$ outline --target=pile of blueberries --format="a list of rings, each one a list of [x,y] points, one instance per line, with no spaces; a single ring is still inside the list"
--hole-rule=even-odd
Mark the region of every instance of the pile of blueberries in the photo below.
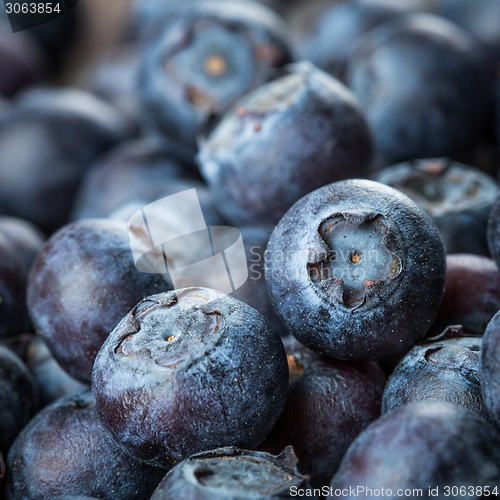
[[[293,497],[340,498],[483,498],[500,496],[500,84],[500,1],[494,0],[130,0],[121,42],[92,65],[79,87],[66,85],[65,68],[81,16],[79,8],[43,27],[14,34],[0,15],[0,497],[12,500],[110,499],[241,500]],[[159,211],[157,201],[195,188],[206,225],[238,228],[246,256],[248,280],[231,294],[205,286],[203,265],[198,279],[177,287],[182,270],[148,226],[133,223],[132,215],[140,213],[184,237],[190,224],[182,210]],[[134,261],[133,244],[144,249],[145,259],[165,259],[165,272],[143,272]],[[212,256],[226,253],[212,241]]]

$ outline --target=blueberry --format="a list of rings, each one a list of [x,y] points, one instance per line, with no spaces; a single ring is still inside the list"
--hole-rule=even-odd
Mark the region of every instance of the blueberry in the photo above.
[[[90,391],[59,399],[40,411],[19,434],[8,453],[7,460],[7,491],[9,499],[40,500],[67,495],[80,495],[112,500],[144,499],[149,497],[162,478],[165,472],[136,461],[122,450],[109,436],[99,422]]]
[[[253,2],[198,2],[167,12],[162,22],[158,21],[145,47],[138,77],[138,94],[148,122],[156,131],[196,151],[196,137],[211,115],[218,116],[229,108],[236,100],[268,79],[272,71],[290,60],[285,27],[275,13]]]
[[[86,169],[95,158],[115,144],[131,135],[132,131],[122,116],[108,105],[83,91],[64,89],[37,89],[24,94],[10,110],[0,116],[0,213],[21,217],[33,222],[49,234],[66,222],[80,181]]]
[[[466,332],[476,335],[483,335],[489,321],[500,308],[500,272],[492,259],[486,257],[468,254],[448,255],[446,261],[447,265],[445,287],[443,299],[434,322],[430,330],[430,334],[436,334],[449,325],[462,325]]]
[[[415,346],[408,352],[390,376],[385,389],[382,404],[382,413],[386,413],[404,404],[415,401],[446,401],[466,408],[488,418],[487,412],[482,398],[479,373],[479,353],[481,345],[481,337],[464,337],[430,342]]]
[[[62,367],[72,376],[84,382],[89,382],[95,356],[109,333],[133,305],[147,295],[172,288],[162,275],[142,273],[135,267],[125,222],[102,219],[89,219],[65,225],[47,241],[37,257],[30,274],[27,295],[29,312],[36,329],[41,333],[51,352]]]
[[[287,74],[261,87],[243,98],[225,115],[200,148],[198,159],[201,172],[209,185],[219,209],[227,219],[237,224],[275,224],[293,203],[312,190],[328,183],[347,178],[367,175],[372,153],[371,135],[362,113],[351,94],[342,84],[307,62],[288,66]]]
[[[290,332],[308,347],[322,354],[344,360],[375,360],[403,353],[425,335],[435,316],[442,296],[445,278],[445,252],[439,232],[427,215],[405,195],[385,185],[370,180],[345,180],[320,188],[299,200],[284,216],[274,230],[268,244],[266,264],[266,278],[275,308]]]
[[[26,366],[16,354],[0,344],[0,399],[2,403],[0,407],[0,452],[7,453],[11,444],[19,432],[34,414],[38,410],[39,402],[39,396],[37,387],[34,379]]]
[[[344,80],[347,66],[357,42],[366,32],[378,25],[405,11],[405,5],[380,1],[372,1],[368,2],[355,0],[353,1],[325,2],[312,13],[304,29],[296,33],[296,50],[300,56],[340,79]],[[305,4],[305,8],[310,6]]]
[[[368,499],[374,497],[373,490],[392,490],[385,495],[395,499],[398,490],[411,492],[406,495],[412,497],[432,498],[429,488],[438,493],[437,498],[446,498],[446,487],[463,487],[467,498],[482,499],[482,492],[475,488],[488,486],[492,492],[500,480],[500,436],[497,430],[483,418],[467,409],[447,403],[419,403],[403,405],[379,419],[360,434],[349,449],[330,485],[332,492],[327,499],[355,497],[348,494],[351,487],[357,492],[356,498]],[[464,497],[450,490],[450,498]],[[336,491],[346,488],[346,492],[335,495]]]
[[[294,496],[293,491],[310,491],[307,482],[307,477],[301,476],[296,466],[297,460],[291,447],[287,448],[277,457],[266,453],[239,449],[234,447],[225,447],[193,455],[174,467],[165,477],[152,495],[151,500],[172,500],[176,499],[191,500],[209,500],[215,498],[222,500],[237,500],[246,499],[265,500],[273,498],[289,498]]]
[[[486,237],[487,229],[487,221],[493,204],[499,193],[498,184],[492,177],[474,168],[443,158],[415,160],[383,169],[376,177],[378,181],[400,190],[406,194],[431,216],[441,232],[447,253],[472,253],[489,255]],[[463,237],[464,233],[468,235],[467,239]]]
[[[99,417],[112,436],[133,456],[162,467],[195,453],[222,446],[255,447],[264,439],[275,423],[284,405],[288,382],[288,372],[284,347],[279,337],[255,309],[229,296],[204,288],[189,288],[148,297],[139,303],[112,332],[100,350],[94,365],[92,380],[92,389]]]
[[[489,124],[491,101],[489,83],[483,71],[479,49],[474,40],[465,32],[453,24],[441,18],[427,14],[409,14],[384,23],[370,31],[360,42],[350,63],[348,71],[348,82],[360,104],[374,133],[375,143],[380,155],[379,163],[385,165],[416,158],[429,158],[442,156],[465,161],[470,159],[471,152],[484,137]]]
[[[375,363],[352,363],[322,358],[296,343],[294,347],[287,349],[290,377],[290,382],[288,394],[284,409],[277,423],[262,446],[276,452],[291,444],[299,460],[298,467],[301,472],[310,476],[312,486],[319,487],[328,485],[349,445],[364,428],[380,416],[381,401],[386,378],[379,366]]]
[[[488,324],[483,337],[482,347],[480,355],[480,372],[481,388],[485,404],[492,419],[497,425],[500,425],[500,386],[499,382],[500,368],[500,312],[497,312]]]
[[[179,181],[189,184],[195,175],[195,166],[179,156],[175,150],[162,142],[151,138],[144,138],[136,140],[127,141],[93,163],[82,181],[73,210],[72,219],[96,218],[107,217],[119,208],[127,204],[136,202],[145,205],[176,191],[171,184],[177,185]]]

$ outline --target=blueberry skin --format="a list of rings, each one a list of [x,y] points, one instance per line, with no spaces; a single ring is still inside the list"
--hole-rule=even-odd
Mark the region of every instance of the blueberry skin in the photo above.
[[[288,382],[288,371],[284,347],[279,337],[257,311],[242,302],[213,290],[202,288],[188,288],[149,297],[139,303],[119,324],[104,343],[95,361],[92,379],[92,389],[97,410],[102,423],[121,446],[135,457],[161,467],[183,459],[194,453],[222,446],[254,447],[262,441],[274,425],[284,405]]]
[[[92,497],[79,495],[65,495],[63,496],[58,496],[51,499],[52,500],[89,500],[96,499],[96,497]]]
[[[489,321],[500,308],[500,272],[492,259],[481,256],[469,254],[453,254],[446,257],[447,264],[445,290],[437,315],[429,333],[434,335],[440,332],[449,325],[462,325],[465,331],[475,335],[483,335]]]
[[[368,33],[360,42],[350,63],[347,81],[364,112],[374,134],[375,144],[380,156],[379,163],[384,166],[415,158],[429,158],[443,156],[464,161],[470,159],[472,150],[484,136],[488,126],[491,104],[491,89],[483,71],[480,51],[474,40],[463,30],[442,18],[426,14],[408,14],[383,24]]]
[[[500,266],[500,193],[494,202],[489,215],[487,229],[487,238],[489,251],[497,266]]]
[[[47,241],[37,257],[30,273],[27,294],[28,309],[36,330],[40,333],[58,363],[73,377],[85,383],[90,383],[93,362],[98,350],[110,332],[133,305],[146,296],[172,288],[163,275],[142,273],[135,267],[125,222],[102,219],[88,219],[66,225],[58,231]]]
[[[27,278],[30,268],[35,257],[42,245],[45,237],[34,225],[25,220],[14,217],[0,216],[0,339],[11,338],[33,330],[28,315],[25,298]]]
[[[306,347],[294,347],[291,351],[287,349],[290,375],[290,383],[286,403],[277,423],[262,446],[268,444],[270,450],[276,452],[291,444],[299,460],[298,467],[301,472],[310,476],[312,486],[317,487],[328,485],[337,469],[348,447],[361,431],[380,416],[381,402],[386,378],[380,367],[375,363],[352,363],[324,358],[305,351]]]
[[[36,383],[32,375],[26,366],[16,354],[4,346],[0,345],[0,399],[2,403],[0,407],[0,451],[6,454],[11,444],[24,426],[39,408],[39,395]]]
[[[401,6],[394,3],[353,1],[351,2],[336,2],[332,4],[325,3],[314,15],[304,33],[296,33],[295,49],[299,56],[310,61],[314,64],[341,80],[345,79],[345,72],[355,46],[362,36],[376,26],[404,12],[405,6]]]
[[[500,17],[500,4],[495,0],[478,0],[472,4],[466,0],[438,0],[436,7],[436,12],[440,15],[449,19],[473,35],[482,45],[485,53],[490,61],[493,63],[500,57],[500,35],[497,22]]]
[[[406,403],[417,401],[445,401],[469,409],[488,419],[488,413],[482,398],[479,371],[479,353],[482,339],[478,337],[464,337],[455,339],[439,340],[415,346],[408,352],[392,373],[385,388],[382,403],[382,414],[386,413]]]
[[[31,324],[27,312],[25,296],[26,292],[27,270],[16,247],[10,242],[14,240],[0,231],[0,338],[6,338],[15,336],[31,330]]]
[[[498,69],[496,73],[495,82],[495,107],[496,111],[495,116],[496,114],[495,125],[495,134],[497,157],[497,172],[500,168],[500,69]]]
[[[103,157],[98,158],[86,173],[79,188],[76,200],[72,212],[72,219],[98,218],[109,217],[114,211],[128,203],[141,202],[145,205],[174,192],[171,185],[177,181],[182,180],[186,183],[195,177],[196,166],[180,157],[174,149],[161,141],[148,137],[125,142],[119,145]]]
[[[80,181],[91,162],[98,156],[119,142],[133,135],[134,131],[123,116],[106,103],[83,91],[64,89],[35,89],[23,94],[11,109],[0,116],[0,213],[24,218],[34,223],[47,233],[51,233],[66,222]]]
[[[493,205],[499,193],[498,183],[492,177],[477,169],[443,158],[413,160],[385,168],[376,175],[375,180],[400,190],[411,198],[430,215],[440,231],[448,254],[455,253],[471,253],[483,255],[489,255],[487,243],[487,221]]]
[[[373,498],[366,488],[392,490],[391,498],[396,498],[397,489],[422,488],[422,498],[429,498],[429,487],[439,488],[440,498],[444,498],[444,486],[489,486],[491,490],[500,483],[500,436],[494,426],[475,413],[449,403],[419,403],[407,404],[385,415],[368,427],[351,445],[330,485],[334,491],[338,489],[363,487],[365,492],[359,494],[355,498]],[[481,498],[481,495],[472,494],[467,490],[466,498]],[[354,498],[349,495],[329,496],[328,499],[339,498]]]
[[[435,316],[442,297],[445,278],[445,252],[439,232],[427,215],[407,197],[394,189],[373,181],[352,179],[334,183],[316,190],[299,200],[286,214],[273,231],[267,248],[266,277],[274,306],[285,325],[300,342],[321,354],[339,359],[356,361],[377,360],[403,353],[425,335]]]
[[[291,447],[286,448],[278,457],[267,453],[239,449],[235,447],[225,447],[193,455],[177,465],[166,475],[152,495],[151,500],[209,500],[215,498],[222,500],[265,500],[273,498],[289,498],[294,496],[290,491],[291,486],[297,489],[310,490],[307,483],[307,476],[302,476],[297,469],[297,460]]]
[[[0,233],[7,239],[22,263],[27,274],[37,254],[40,250],[45,239],[45,235],[33,224],[28,221],[16,217],[0,216]]]
[[[362,113],[349,90],[333,78],[306,61],[287,67],[287,74],[261,87],[241,99],[222,119],[202,144],[197,159],[202,175],[209,185],[219,209],[227,219],[236,224],[276,224],[289,207],[307,193],[321,186],[341,179],[367,176],[372,154],[371,134]]]
[[[0,451],[0,494],[2,498],[5,496],[4,489],[5,482],[4,480],[6,472],[4,457]]]
[[[500,361],[500,312],[497,312],[488,325],[483,337],[482,348],[480,354],[480,375],[482,395],[490,416],[493,421],[499,426],[500,424]]]
[[[240,97],[269,79],[273,70],[290,61],[290,55],[284,23],[274,12],[254,2],[198,2],[190,5],[186,3],[183,8],[167,10],[162,20],[158,20],[147,41],[138,74],[137,92],[148,125],[158,133],[196,151],[196,138],[209,118],[221,115]]]
[[[149,29],[153,28],[159,17],[165,14],[165,11],[170,8],[177,9],[181,8],[187,4],[193,4],[201,0],[132,0],[131,5],[130,20],[132,36],[140,36],[141,33],[147,33]],[[282,4],[283,0],[254,0],[276,11],[280,14],[284,9]],[[225,2],[228,4],[235,2],[232,0],[217,0],[219,4]]]
[[[27,33],[17,33],[14,35],[10,32],[0,32],[0,95],[9,98],[25,88],[40,82],[48,75],[48,60],[43,52]]]
[[[121,111],[137,125],[141,125],[140,108],[135,83],[142,53],[140,44],[131,42],[122,44],[100,57],[89,70],[89,74],[85,83],[87,89]]]
[[[137,461],[124,452],[111,438],[99,422],[90,391],[59,399],[39,412],[20,433],[9,451],[7,458],[7,497],[11,500],[44,500],[55,497],[69,495],[76,496],[80,495],[112,500],[127,500],[148,498],[162,478],[164,472]]]

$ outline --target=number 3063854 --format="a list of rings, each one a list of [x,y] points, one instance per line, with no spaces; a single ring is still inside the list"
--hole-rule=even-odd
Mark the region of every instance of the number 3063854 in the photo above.
[[[24,3],[17,2],[13,3],[6,3],[6,14],[46,14],[61,13],[61,7],[58,2],[54,3],[50,2],[45,3],[43,2],[39,2]]]

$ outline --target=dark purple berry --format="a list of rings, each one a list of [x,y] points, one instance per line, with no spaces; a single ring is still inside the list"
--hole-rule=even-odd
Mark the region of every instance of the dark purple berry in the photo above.
[[[133,131],[123,116],[106,103],[85,92],[69,89],[37,89],[24,93],[8,111],[0,115],[0,213],[21,217],[35,223],[48,234],[67,222],[75,194],[87,168],[95,158],[122,140],[129,138]]]
[[[483,70],[480,51],[474,39],[457,26],[440,17],[427,14],[410,14],[396,18],[373,29],[359,43],[349,65],[348,82],[363,110],[374,134],[375,143],[380,156],[379,163],[385,165],[416,158],[448,157],[458,160],[470,160],[472,151],[485,136],[486,131],[490,125],[491,91]]]
[[[275,308],[288,329],[302,343],[321,354],[344,360],[375,360],[403,353],[424,336],[435,316],[443,293],[445,274],[445,252],[439,232],[428,216],[405,195],[382,184],[366,180],[345,180],[321,188],[300,199],[279,222],[270,239],[267,251],[266,276]]]
[[[0,345],[0,452],[7,453],[11,444],[23,427],[35,413],[38,409],[39,405],[39,398],[38,389],[32,375],[26,366],[17,355],[9,349]]]
[[[375,179],[403,192],[416,202],[421,208],[429,214],[439,229],[448,253],[471,253],[489,255],[486,237],[487,229],[487,221],[493,204],[499,192],[498,184],[492,177],[474,168],[443,158],[415,160],[383,169]]]
[[[464,408],[447,403],[423,402],[404,405],[385,415],[362,432],[350,447],[330,485],[331,492],[327,499],[354,498],[349,492],[351,487],[356,493],[355,498],[367,499],[374,498],[373,491],[384,489],[387,497],[397,498],[398,492],[411,491],[414,497],[433,498],[429,490],[436,492],[434,496],[445,498],[445,487],[464,486],[468,498],[480,499],[486,486],[492,491],[497,490],[500,480],[500,436],[495,428],[482,417]],[[461,497],[450,490],[450,497],[457,498]]]
[[[76,496],[80,495],[112,500],[142,500],[149,497],[162,478],[165,472],[137,461],[124,452],[111,438],[99,422],[90,391],[60,399],[40,411],[21,432],[10,449],[7,459],[7,494],[8,499],[41,500],[68,495]]]
[[[391,375],[386,386],[382,402],[382,412],[385,413],[407,403],[417,401],[444,401],[464,407],[479,414],[484,417],[489,418],[482,398],[479,373],[479,353],[482,339],[478,337],[463,337],[444,340],[438,340],[413,347],[400,362]]]
[[[497,312],[488,325],[484,334],[480,356],[480,376],[482,393],[486,407],[492,420],[500,427],[500,312]]]
[[[313,487],[328,485],[349,445],[365,427],[380,416],[381,400],[386,378],[381,369],[374,363],[352,363],[319,357],[311,352],[307,353],[305,347],[294,347],[288,354],[290,384],[286,403],[280,418],[263,445],[276,452],[291,444],[298,458],[298,467],[301,472],[310,476]]]
[[[434,335],[440,332],[449,325],[462,325],[465,331],[475,335],[482,335],[489,321],[500,308],[500,272],[492,259],[481,256],[469,254],[447,255],[446,261],[447,267],[446,273],[445,292],[435,320],[429,333]]]
[[[132,141],[127,141],[96,161],[85,175],[78,193],[72,214],[74,219],[97,218],[108,217],[119,209],[129,204],[135,204],[144,206],[168,195],[182,190],[178,183],[184,183],[186,187],[191,184],[196,167],[178,156],[174,149],[157,140],[150,138],[145,138]],[[202,184],[193,182],[194,186]]]
[[[279,17],[272,11],[254,2],[197,2],[177,9],[165,10],[166,14],[151,30],[143,54],[138,77],[138,96],[145,112],[145,119],[155,130],[181,144],[196,150],[196,138],[209,118],[221,115],[242,96],[269,79],[274,69],[288,62],[290,58],[285,27]]]
[[[205,141],[201,143],[197,159],[202,174],[209,185],[218,208],[226,218],[236,224],[275,224],[292,204],[314,189],[341,179],[367,176],[372,154],[371,134],[363,115],[349,90],[327,74],[306,62],[288,66],[287,74],[259,88],[243,98],[224,116]]]
[[[288,372],[284,347],[279,337],[257,311],[244,303],[214,290],[203,288],[188,288],[149,297],[140,302],[120,323],[110,335],[99,352],[93,368],[92,388],[99,416],[103,424],[122,447],[137,458],[162,467],[198,452],[222,446],[255,447],[265,438],[275,423],[284,405],[288,382]]]
[[[239,500],[243,499],[270,500],[276,498],[290,498],[294,496],[293,491],[299,491],[310,490],[307,484],[307,476],[301,476],[297,468],[297,460],[291,447],[284,450],[280,455],[276,456],[261,452],[243,450],[233,447],[226,447],[193,455],[177,465],[167,474],[153,494],[150,500],[211,500],[215,498],[219,500]]]
[[[102,219],[88,219],[65,225],[47,241],[37,257],[30,273],[28,289],[28,307],[33,323],[59,364],[72,376],[84,382],[89,382],[95,355],[111,331],[132,306],[146,296],[172,288],[163,275],[142,273],[135,267],[125,222]]]

